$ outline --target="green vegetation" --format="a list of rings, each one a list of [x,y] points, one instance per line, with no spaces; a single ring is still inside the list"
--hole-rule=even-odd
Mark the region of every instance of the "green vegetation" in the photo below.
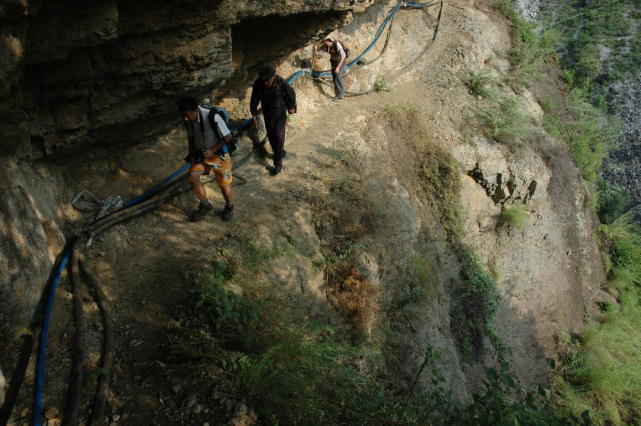
[[[392,89],[391,88],[384,76],[379,76],[376,80],[374,84],[374,87],[375,91],[379,92],[383,91],[388,92]]]
[[[607,95],[607,87],[612,83],[637,74],[641,67],[641,32],[636,24],[639,18],[639,10],[641,6],[637,0],[599,1],[583,3],[576,0],[566,0],[557,3],[554,9],[550,9],[544,19],[549,27],[553,27],[563,34],[561,54],[563,66],[573,71],[573,83],[582,87],[592,86],[596,95]]]
[[[556,108],[544,117],[544,126],[548,132],[559,140],[565,141],[575,163],[582,172],[584,178],[589,181],[595,181],[608,148],[618,136],[618,123],[613,119],[608,120],[603,111],[587,101],[587,92],[583,89],[574,89],[565,97],[565,106]]]
[[[545,87],[544,78],[555,78],[553,68],[557,61],[557,54],[568,41],[562,37],[559,26],[544,23],[542,32],[537,34],[535,24],[524,21],[514,10],[512,0],[502,0],[497,7],[512,21],[513,27],[514,44],[510,56],[512,67],[508,81],[517,88],[521,86],[532,87],[539,98],[544,99],[542,103],[546,114],[543,123],[545,129],[559,140],[565,142],[577,166],[582,172],[585,179],[593,182],[612,141],[618,137],[618,122],[607,115],[602,104],[596,106],[590,101],[593,91],[592,83],[601,73],[598,50],[595,44],[585,45],[580,55],[563,55],[566,68],[562,72],[572,91],[560,102],[554,102],[541,87]],[[526,139],[528,135],[527,129],[520,129],[518,125],[522,116],[503,100],[504,105],[492,105],[477,114],[481,120],[486,136],[498,142],[508,143],[512,140]]]
[[[541,34],[537,34],[536,24],[525,21],[515,10],[513,0],[501,0],[498,5],[498,9],[513,23],[513,44],[509,54],[512,66],[508,80],[515,88],[532,86],[533,81],[537,79],[546,60],[554,61],[555,48],[560,44],[560,33],[553,29],[544,30]]]
[[[528,213],[527,209],[523,206],[513,206],[507,207],[503,206],[499,218],[498,222],[499,226],[503,226],[507,225],[519,229],[523,228],[528,218]]]
[[[385,377],[380,369],[363,369],[363,365],[377,365],[378,353],[358,349],[340,338],[335,329],[310,322],[295,324],[279,313],[278,303],[268,297],[259,301],[227,289],[234,277],[229,266],[218,262],[211,282],[201,288],[192,313],[171,333],[168,359],[160,364],[171,371],[181,371],[181,377],[192,372],[188,379],[191,385],[210,388],[216,416],[221,419],[229,418],[239,404],[247,404],[256,414],[261,424],[346,424],[379,425],[383,424],[422,425],[458,424],[466,425],[495,424],[523,424],[527,425],[562,424],[550,415],[544,399],[527,393],[517,400],[512,395],[519,392],[519,383],[510,374],[507,364],[502,364],[500,371],[488,369],[483,392],[474,396],[474,403],[468,407],[460,406],[447,388],[437,366],[438,354],[429,347],[425,348],[422,362],[406,387]],[[416,280],[426,279],[426,265],[416,259]],[[419,381],[425,384],[427,391],[419,391]]]
[[[500,301],[500,295],[496,287],[496,282],[485,270],[478,259],[467,246],[461,246],[457,251],[461,269],[460,274],[462,281],[462,285],[454,286],[450,309],[451,313],[453,330],[461,353],[467,359],[472,359],[475,353],[478,357],[482,352],[484,336],[488,338],[499,359],[503,359],[507,349],[494,326],[495,317]]]
[[[510,369],[509,364],[502,362],[498,371],[493,368],[487,368],[484,383],[484,390],[482,394],[474,395],[473,402],[463,414],[463,420],[456,424],[468,425],[521,425],[544,426],[580,424],[578,418],[572,415],[560,417],[555,416],[548,410],[550,394],[549,390],[539,387],[537,394],[522,391],[519,387],[519,383],[510,375]],[[518,400],[512,396],[519,390],[526,395]],[[587,422],[580,422],[584,424],[590,424]]]
[[[597,183],[598,194],[597,209],[597,213],[602,224],[609,224],[622,215],[632,207],[632,201],[629,193],[621,188],[611,184],[604,180],[599,180]]]
[[[468,77],[465,83],[468,88],[473,94],[484,97],[491,97],[495,95],[495,91],[491,88],[498,84],[498,80],[485,70],[475,71],[470,72]]]
[[[603,225],[603,231],[612,261],[612,266],[608,283],[612,291],[618,294],[619,304],[609,304],[605,313],[594,321],[592,325],[583,333],[579,342],[575,342],[565,357],[558,386],[562,404],[575,414],[590,409],[592,420],[597,424],[633,424],[641,414],[641,288],[641,231],[633,222],[632,210],[607,225]]]
[[[530,139],[534,133],[534,128],[529,117],[522,110],[516,99],[508,97],[504,98],[497,102],[492,103],[486,107],[480,108],[477,112],[477,116],[480,121],[481,128],[485,136],[492,140],[509,145],[517,145]]]

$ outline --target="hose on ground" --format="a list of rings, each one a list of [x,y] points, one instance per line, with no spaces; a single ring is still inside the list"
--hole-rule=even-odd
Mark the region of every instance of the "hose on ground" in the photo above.
[[[97,281],[85,266],[84,261],[80,258],[79,263],[80,271],[86,282],[88,282],[93,292],[94,297],[100,311],[104,333],[103,342],[103,354],[101,366],[101,373],[89,423],[92,426],[103,424],[102,420],[106,405],[111,379],[114,357],[114,328],[107,299]]]
[[[85,329],[85,324],[82,303],[82,297],[80,289],[80,281],[78,273],[78,254],[77,250],[72,250],[71,255],[71,260],[67,267],[67,272],[70,279],[73,294],[74,314],[75,329],[74,340],[74,358],[69,383],[69,387],[64,415],[63,426],[74,426],[78,424],[78,408],[84,375],[85,357],[85,341],[84,337]]]
[[[178,185],[178,183],[185,183],[185,177],[177,181],[177,185],[174,186],[169,190],[133,207],[125,212],[125,214],[119,216],[106,223],[91,230],[90,238],[95,238],[97,237],[112,227],[120,223],[142,215],[143,214],[157,207],[167,200],[181,193],[189,191],[189,186],[185,185]]]
[[[155,197],[156,197],[168,191],[171,191],[186,180],[187,176],[188,175],[184,174],[160,189],[153,197],[141,202],[126,209],[122,209],[114,213],[103,218],[89,226],[86,230],[90,235],[94,234],[96,229],[108,228],[122,221],[121,218],[128,217],[129,212],[135,211],[150,203],[154,203]]]
[[[47,293],[41,330],[39,338],[38,355],[36,366],[36,378],[34,390],[33,423],[36,426],[40,426],[42,421],[43,404],[44,382],[45,378],[44,376],[46,357],[46,350],[48,338],[49,327],[49,323],[53,306],[54,297],[60,278],[62,272],[66,266],[77,237],[73,237],[68,240],[62,253],[62,257],[55,274],[50,288]]]

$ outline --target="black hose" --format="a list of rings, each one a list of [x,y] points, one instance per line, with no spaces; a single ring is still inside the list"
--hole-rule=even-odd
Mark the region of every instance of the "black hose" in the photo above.
[[[443,19],[444,6],[445,0],[441,0],[439,12],[437,18],[437,24],[432,38],[428,44],[424,48],[414,59],[397,71],[390,77],[390,81],[393,81],[395,79],[408,69],[415,64],[433,47],[438,36]],[[426,11],[428,9],[423,9]]]
[[[153,200],[157,195],[169,190],[179,184],[187,178],[186,173],[166,185],[160,189],[151,197],[146,200],[128,207],[126,208],[120,209],[105,216],[93,222],[88,226],[87,230],[91,232],[94,229],[105,226],[104,225],[112,222],[119,223],[118,219],[123,216],[125,216],[131,211],[142,205],[149,202]]]
[[[72,288],[74,303],[74,317],[75,325],[74,348],[74,360],[72,367],[69,383],[69,387],[64,415],[63,426],[74,426],[79,424],[78,419],[78,403],[80,396],[84,376],[85,354],[85,341],[84,337],[85,329],[85,324],[82,303],[82,296],[79,288],[80,282],[78,272],[78,254],[76,250],[72,250],[71,255],[71,262],[68,263],[67,270],[70,280]]]
[[[114,356],[114,332],[113,323],[107,301],[107,299],[94,277],[88,271],[85,267],[84,263],[81,259],[79,262],[80,270],[85,279],[90,285],[93,291],[96,302],[101,312],[102,323],[104,332],[103,349],[103,355],[99,382],[89,422],[91,426],[102,424],[102,420],[106,405],[108,392],[110,387]]]
[[[174,186],[171,190],[137,205],[127,210],[126,214],[113,218],[107,223],[100,226],[92,230],[90,234],[92,238],[98,236],[117,224],[139,216],[151,210],[156,208],[165,201],[181,193],[189,191],[189,187],[184,187]]]
[[[393,25],[396,14],[394,14],[391,18],[389,24],[384,45],[381,51],[377,57],[369,61],[360,60],[357,64],[361,66],[369,65],[375,62],[381,58],[384,54],[388,47],[392,32]]]

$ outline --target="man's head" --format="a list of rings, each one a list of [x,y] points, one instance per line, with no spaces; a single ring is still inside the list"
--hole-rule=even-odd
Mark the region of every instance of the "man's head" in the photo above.
[[[273,84],[275,77],[275,69],[269,66],[262,66],[258,71],[259,78],[263,81],[266,87],[271,87]]]
[[[333,45],[334,42],[332,38],[328,36],[323,40],[323,45],[329,48]]]
[[[191,97],[183,97],[178,101],[177,106],[180,113],[184,121],[194,121],[197,119],[198,115],[197,111],[198,105],[197,101]]]

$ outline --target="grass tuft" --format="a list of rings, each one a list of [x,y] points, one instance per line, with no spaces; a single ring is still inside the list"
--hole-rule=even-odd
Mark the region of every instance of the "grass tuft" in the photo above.
[[[508,226],[513,227],[519,229],[523,228],[529,216],[527,209],[523,206],[516,206],[506,207],[504,206],[501,211],[498,222],[499,226]]]
[[[494,77],[486,70],[482,70],[480,71],[473,71],[469,73],[468,77],[465,81],[465,83],[468,88],[474,95],[481,96],[486,98],[491,97],[495,94],[491,87],[495,86],[499,81]]]
[[[534,129],[529,118],[524,113],[515,98],[505,98],[500,101],[478,110],[477,115],[483,132],[485,136],[494,141],[508,145],[518,145],[523,142],[528,140],[534,135]]]

